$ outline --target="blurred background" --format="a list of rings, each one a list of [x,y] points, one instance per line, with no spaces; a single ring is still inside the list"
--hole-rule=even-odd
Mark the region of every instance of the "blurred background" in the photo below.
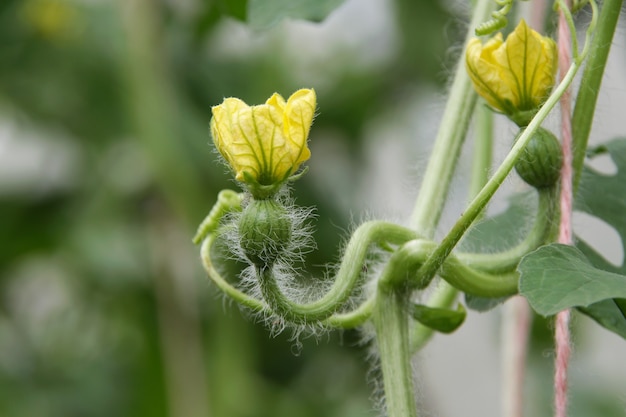
[[[325,263],[337,261],[337,250],[353,225],[372,216],[404,221],[409,215],[444,103],[445,87],[459,52],[468,6],[462,2],[426,0],[347,0],[320,23],[297,20],[247,19],[245,0],[0,0],[0,417],[241,417],[376,416],[367,350],[357,332],[334,332],[320,339],[290,340],[289,334],[273,336],[220,296],[203,273],[191,236],[222,188],[237,188],[214,151],[208,131],[210,107],[233,95],[251,104],[261,103],[276,90],[286,97],[300,87],[316,88],[319,112],[310,137],[310,172],[296,185],[295,196],[300,205],[316,207],[317,250],[306,259],[311,271],[320,275]],[[466,325],[454,336],[440,336],[416,359],[423,415],[499,415],[498,311],[487,314],[470,313]],[[626,416],[626,364],[623,340],[580,319],[573,378],[578,407],[573,416]],[[622,24],[607,78],[610,86],[599,111],[609,121],[593,132],[596,141],[626,134],[618,115],[626,107],[625,38]],[[551,324],[537,320],[531,361],[530,408],[540,414],[550,412]],[[467,181],[462,174],[452,191],[454,199],[443,220],[442,231],[462,209]],[[502,123],[503,154],[515,130]],[[458,167],[463,174],[469,164],[464,158]],[[514,190],[520,184],[512,180],[506,187]],[[329,10],[342,1],[327,1]]]

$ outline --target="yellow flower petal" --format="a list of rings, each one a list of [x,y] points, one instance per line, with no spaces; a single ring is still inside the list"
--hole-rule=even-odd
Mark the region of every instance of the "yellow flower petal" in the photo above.
[[[499,49],[503,43],[501,34],[500,33],[483,45],[478,38],[471,39],[467,46],[466,59],[466,68],[476,90],[487,102],[490,106],[504,113],[510,105],[508,103],[513,98],[513,94],[507,83],[502,83],[499,75],[500,71],[499,64],[493,59],[493,51]]]
[[[518,120],[520,114],[532,114],[543,102],[553,86],[555,77],[557,56],[555,43],[549,38],[542,36],[528,27],[523,19],[503,43],[500,33],[483,45],[477,38],[470,40],[466,52],[466,68],[476,90],[493,108],[510,116],[523,124],[524,120]]]
[[[307,89],[296,91],[286,102],[277,92],[269,98],[265,104],[251,107],[237,98],[228,98],[220,105],[212,108],[213,117],[211,123],[211,130],[216,147],[233,169],[237,180],[244,182],[252,189],[258,186],[265,187],[279,185],[296,172],[301,164],[311,156],[306,144],[316,105],[315,91]],[[268,191],[264,188],[263,195],[267,195]]]
[[[314,116],[316,105],[316,96],[314,90],[308,89],[301,89],[291,95],[285,107],[284,116],[284,127],[285,135],[291,143],[289,147],[293,164],[297,167],[303,162],[309,159],[310,155],[310,151],[307,146],[307,139]]]
[[[550,50],[550,45],[555,45],[552,40],[541,36],[526,25],[522,19],[516,29],[508,37],[504,48],[500,48],[493,53],[494,58],[501,68],[501,76],[503,83],[511,87],[513,94],[513,102],[518,111],[531,110],[538,106],[554,83],[553,60],[555,51]]]

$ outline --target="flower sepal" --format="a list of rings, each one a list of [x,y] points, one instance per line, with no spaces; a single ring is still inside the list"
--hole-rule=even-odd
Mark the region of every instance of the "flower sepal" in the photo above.
[[[262,200],[272,198],[282,187],[286,182],[295,182],[308,172],[308,167],[304,167],[299,173],[289,176],[283,180],[269,185],[263,185],[259,183],[253,175],[246,171],[242,171],[243,180],[242,182],[255,200]]]
[[[529,125],[535,115],[538,111],[538,109],[532,109],[534,110],[518,111],[514,112],[508,115],[509,119],[515,123],[518,127],[523,128]]]

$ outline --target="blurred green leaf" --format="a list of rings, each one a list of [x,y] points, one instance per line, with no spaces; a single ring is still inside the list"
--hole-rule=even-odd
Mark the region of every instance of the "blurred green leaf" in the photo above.
[[[579,307],[578,310],[590,317],[607,329],[626,338],[626,300],[622,299],[610,299],[592,304],[588,307]]]
[[[437,331],[444,333],[451,333],[457,329],[464,321],[466,317],[466,311],[462,304],[459,303],[456,310],[452,310],[440,308],[434,308],[418,304],[411,305],[411,313],[413,318],[422,324]]]
[[[603,300],[614,298],[626,298],[626,276],[621,275],[597,269],[588,261],[580,250],[572,246],[559,244],[551,244],[540,248],[523,258],[518,268],[520,272],[520,293],[526,297],[533,308],[540,314],[545,316],[554,314],[562,310],[573,307],[585,307]],[[626,319],[623,312],[621,312],[622,319]],[[626,338],[626,333],[621,335]]]
[[[582,173],[580,186],[576,196],[575,205],[576,210],[582,211],[600,219],[613,227],[620,237],[623,249],[626,242],[626,197],[624,191],[624,184],[626,184],[626,138],[618,138],[592,151],[594,157],[608,154],[616,165],[618,172],[614,175],[605,175],[597,172],[589,167],[585,167]],[[580,239],[577,246],[585,255],[594,266],[607,271],[626,275],[626,265],[623,261],[621,266],[615,266],[609,262],[600,254]]]
[[[502,250],[508,249],[513,247],[524,239],[526,233],[532,225],[532,217],[536,211],[537,201],[537,195],[533,192],[525,192],[513,195],[508,200],[508,206],[506,210],[492,217],[485,218],[471,228],[461,242],[461,247],[465,250],[478,251],[482,248],[491,248],[496,247]]]
[[[618,170],[615,175],[609,176],[601,174],[587,167],[583,170],[581,182],[575,203],[577,210],[583,211],[600,219],[612,226],[620,236],[623,251],[626,241],[626,217],[622,214],[626,213],[626,200],[623,191],[626,180],[626,138],[617,138],[609,143],[590,150],[590,158],[608,154],[616,165]],[[616,299],[602,301],[578,310],[587,315],[609,330],[626,337],[626,301]],[[593,265],[603,270],[626,275],[626,263],[622,262],[622,266],[615,266],[608,261],[583,240],[579,239],[576,245]]]
[[[342,4],[345,0],[248,0],[248,23],[255,29],[261,30],[270,28],[286,18],[300,19],[318,22],[323,20],[330,13]]]
[[[247,14],[248,0],[217,0],[217,6],[221,11],[225,15],[235,18],[242,21],[246,21]]]
[[[468,308],[480,312],[485,312],[490,310],[496,307],[506,301],[510,297],[490,298],[476,296],[469,294],[465,294],[465,301]]]
[[[536,202],[536,193],[517,193],[509,198],[509,205],[505,211],[495,216],[486,218],[474,226],[463,239],[461,247],[467,250],[476,251],[482,248],[491,248],[496,247],[505,250],[513,247],[521,241],[531,224],[531,218]],[[468,308],[475,311],[484,312],[491,310],[508,299],[510,297],[494,298],[488,298],[465,294],[465,301]]]

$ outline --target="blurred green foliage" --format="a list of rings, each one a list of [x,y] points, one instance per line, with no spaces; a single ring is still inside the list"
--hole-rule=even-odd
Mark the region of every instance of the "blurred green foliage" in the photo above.
[[[284,22],[265,32],[251,31],[244,22],[249,10],[245,1],[215,0],[164,1],[155,0],[1,0],[0,5],[0,128],[0,146],[0,161],[16,162],[0,182],[0,417],[163,417],[294,417],[375,415],[367,382],[367,350],[357,332],[334,333],[320,340],[309,338],[296,343],[286,334],[275,337],[217,294],[201,270],[191,236],[221,189],[235,186],[209,144],[210,107],[226,96],[237,96],[250,103],[261,103],[276,90],[286,96],[299,87],[316,88],[320,110],[311,136],[329,134],[346,145],[354,161],[361,160],[365,127],[372,118],[394,107],[410,88],[432,85],[442,88],[454,59],[448,52],[460,40],[462,21],[444,0],[395,0],[388,27],[396,44],[376,65],[360,65],[352,58],[377,51],[326,44],[316,38],[322,26]],[[299,204],[317,206],[317,249],[306,261],[316,273],[327,262],[334,260],[353,213],[345,212],[321,186],[305,176],[295,191]],[[315,68],[302,68],[286,43],[286,32],[306,42],[298,49],[325,50],[324,61],[315,63]],[[354,28],[348,24],[340,30],[349,34]],[[353,16],[350,24],[358,25],[359,16]],[[248,34],[248,41],[240,41],[241,32]]]
[[[0,123],[10,125],[6,138],[25,152],[43,153],[35,163],[34,178],[21,178],[21,169],[0,183],[0,413],[3,417],[192,416],[244,417],[355,416],[374,415],[367,378],[367,353],[357,333],[334,334],[321,340],[305,339],[299,344],[282,335],[275,337],[218,296],[200,269],[196,249],[190,242],[195,227],[209,210],[220,188],[235,187],[209,144],[210,107],[226,96],[237,96],[251,103],[263,102],[275,90],[287,95],[300,86],[318,89],[321,114],[314,128],[332,131],[349,145],[357,161],[365,123],[409,84],[439,82],[439,64],[448,45],[439,41],[420,57],[425,67],[415,72],[417,57],[401,53],[369,69],[350,64],[349,57],[362,52],[352,50],[327,54],[339,70],[310,83],[289,64],[294,59],[273,33],[285,32],[285,21],[267,32],[252,32],[252,37],[269,37],[262,50],[228,54],[235,43],[228,33],[246,31],[246,1],[212,1],[166,2],[147,0],[86,2],[65,0],[5,0],[0,3]],[[352,215],[342,211],[311,180],[300,181],[296,194],[301,205],[316,205],[321,221],[316,235],[319,249],[307,259],[310,266],[332,261]],[[430,1],[399,1],[398,8],[413,3],[414,15],[435,22],[448,21],[448,11]],[[412,44],[420,29],[406,24],[398,29],[403,44]],[[55,163],[64,174],[59,182],[45,180]],[[296,33],[313,22],[288,29]],[[314,39],[303,39],[312,47],[319,47]],[[434,38],[445,35],[436,29]]]

